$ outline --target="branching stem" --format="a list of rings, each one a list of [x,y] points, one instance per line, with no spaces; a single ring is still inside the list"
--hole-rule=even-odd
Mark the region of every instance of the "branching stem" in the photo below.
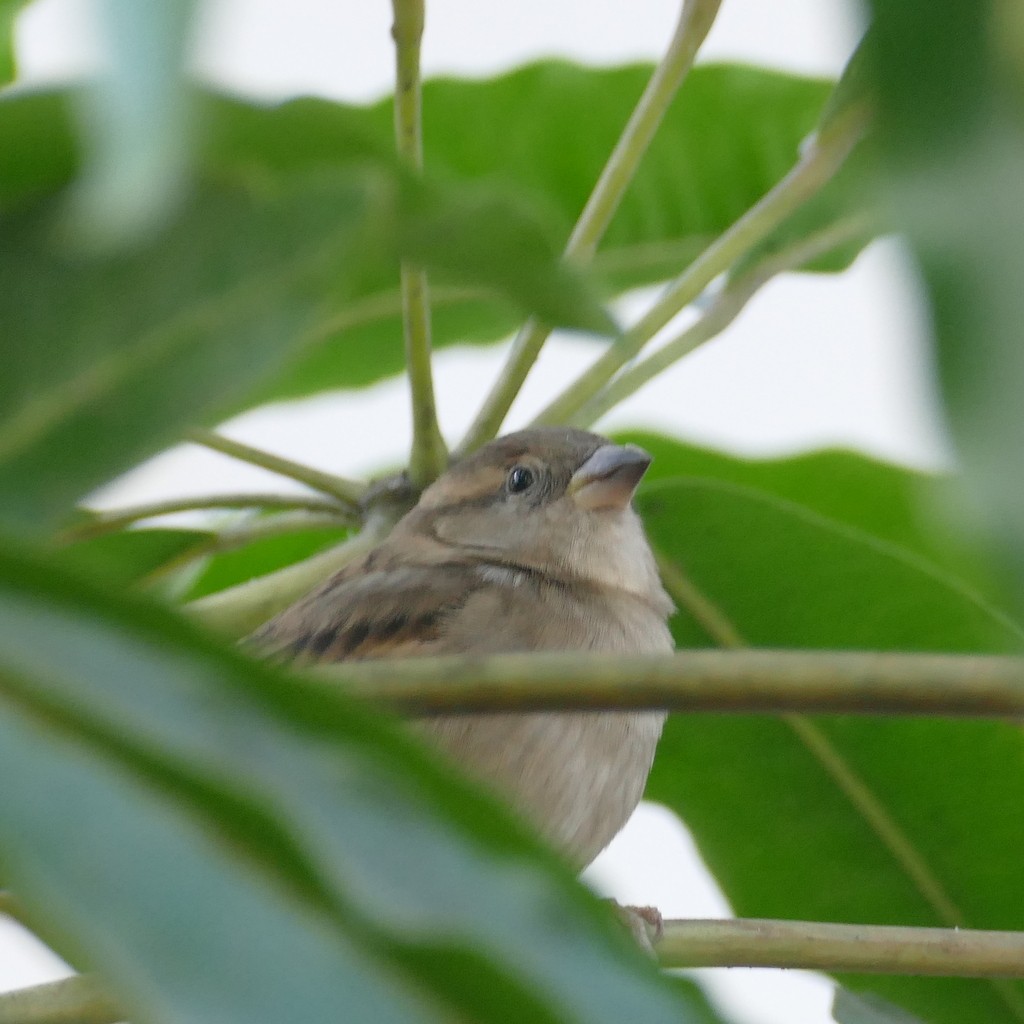
[[[401,269],[402,308],[407,367],[411,389],[413,436],[409,467],[410,478],[415,486],[422,488],[438,477],[447,467],[448,452],[438,426],[432,377],[430,304],[426,271],[404,264]],[[393,35],[396,53],[395,130],[398,153],[418,172],[423,167],[420,52],[424,23],[424,0],[393,0]]]
[[[258,541],[308,530],[341,530],[347,525],[352,525],[352,518],[334,513],[311,513],[303,511],[295,511],[233,524],[204,538],[150,571],[141,581],[142,586],[150,586],[198,559],[215,554],[236,550]]]
[[[667,110],[693,64],[698,50],[715,20],[721,0],[685,0],[669,48],[654,72],[604,168],[567,243],[565,257],[580,262],[589,262],[619,206]],[[459,449],[460,454],[468,453],[495,436],[535,362],[550,332],[549,328],[531,319],[524,326],[515,339],[508,359]]]
[[[332,574],[368,552],[380,541],[392,524],[391,520],[384,522],[371,517],[361,532],[320,553],[276,571],[194,601],[185,606],[185,611],[209,629],[231,639],[241,638],[274,616]]]
[[[726,286],[714,299],[698,320],[643,361],[621,373],[581,408],[570,420],[574,426],[589,427],[608,411],[672,365],[726,329],[762,287],[781,273],[798,268],[863,234],[869,229],[868,218],[856,215],[827,227],[776,254]]]
[[[354,512],[358,510],[359,502],[367,489],[364,484],[319,471],[307,466],[234,440],[216,432],[196,429],[187,433],[187,440],[242,461],[255,465],[287,478],[292,479],[322,493],[330,495]]]
[[[142,521],[185,512],[230,509],[268,509],[292,511],[297,510],[330,514],[346,517],[350,515],[350,507],[328,497],[250,493],[232,493],[219,495],[174,499],[96,513],[87,521],[68,528],[57,537],[58,543],[72,543],[87,540],[115,532]]]
[[[694,301],[711,282],[762,241],[802,204],[814,195],[830,180],[865,133],[870,117],[864,108],[855,105],[832,126],[828,134],[811,141],[792,170],[703,252],[663,294],[642,319],[615,343],[582,375],[536,417],[534,424],[568,423],[671,319]]]

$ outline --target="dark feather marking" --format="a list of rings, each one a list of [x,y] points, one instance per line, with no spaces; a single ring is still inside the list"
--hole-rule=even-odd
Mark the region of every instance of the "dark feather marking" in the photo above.
[[[317,632],[307,638],[307,646],[315,655],[320,656],[326,651],[337,638],[337,629],[329,628]]]
[[[371,624],[365,621],[354,624],[351,628],[344,636],[344,653],[350,654],[364,642],[370,634],[371,630]]]
[[[375,635],[378,638],[383,640],[394,636],[402,631],[408,623],[409,619],[407,615],[403,613],[397,613],[383,621],[380,626]]]

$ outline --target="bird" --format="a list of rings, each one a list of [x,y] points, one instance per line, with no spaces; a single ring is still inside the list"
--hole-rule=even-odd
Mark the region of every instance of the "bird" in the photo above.
[[[652,458],[646,451],[585,431],[561,426],[526,429],[494,440],[451,465],[420,497],[383,542],[359,560],[343,568],[254,633],[249,641],[267,654],[304,664],[466,653],[477,655],[537,651],[582,651],[633,654],[671,653],[674,645],[666,622],[675,608],[660,582],[656,562],[631,499]],[[621,829],[641,799],[665,717],[663,711],[494,713],[427,718],[418,724],[424,735],[467,772],[506,798],[577,869],[585,868]]]

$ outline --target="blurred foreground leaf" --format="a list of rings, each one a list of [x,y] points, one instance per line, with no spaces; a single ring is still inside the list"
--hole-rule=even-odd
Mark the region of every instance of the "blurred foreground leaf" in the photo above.
[[[334,1021],[341,1009],[355,1020],[436,1021],[460,1017],[498,1024],[510,1019],[545,1022],[679,1022],[713,1020],[688,991],[660,977],[613,918],[492,801],[456,779],[396,728],[338,693],[290,680],[196,635],[180,621],[138,602],[130,608],[39,564],[12,554],[0,554],[0,773],[0,870],[43,937],[76,966],[98,971],[138,1022]]]
[[[694,69],[670,110],[597,255],[594,268],[608,295],[675,275],[791,168],[801,141],[813,128],[831,90],[828,82],[738,66],[705,66]],[[547,233],[556,248],[566,237],[652,69],[641,65],[615,69],[589,69],[549,60],[486,81],[435,80],[424,85],[426,167],[461,192],[471,179],[470,204],[481,186],[512,196],[495,207],[525,203],[547,212]],[[390,100],[368,107],[350,107],[322,100],[300,99],[272,108],[210,97],[203,107],[202,168],[242,175],[252,182],[277,181],[318,168],[343,168],[386,159],[393,148]],[[403,365],[397,273],[389,261],[365,259],[346,306],[321,322],[316,338],[259,395],[260,399],[295,397],[338,387],[361,386],[400,371]],[[432,274],[434,346],[495,341],[520,324],[524,303],[509,279],[504,299],[493,292],[505,274],[522,274],[526,295],[545,281],[521,260],[522,234],[501,215],[471,231],[458,227],[458,217],[430,235],[433,247],[443,245],[450,231],[470,244],[465,253],[478,263],[481,251],[487,257],[477,279],[450,272]],[[0,103],[0,136],[12,142],[0,150],[0,204],[66,183],[77,165],[61,100],[51,96],[26,96]],[[535,302],[529,312],[556,313],[560,307]],[[828,269],[839,269],[854,253],[848,252]],[[440,254],[433,266],[451,266]],[[827,206],[815,216],[835,215]]]
[[[542,227],[524,206],[479,189],[468,195],[433,183],[420,184],[352,132],[344,141],[355,148],[329,161],[322,154],[283,174],[260,151],[277,125],[271,113],[224,102],[221,108],[239,114],[231,124],[244,137],[246,117],[257,119],[263,142],[234,140],[232,154],[210,159],[207,179],[163,232],[126,250],[102,255],[79,252],[59,233],[61,202],[41,199],[63,185],[77,166],[62,103],[49,96],[14,96],[0,102],[0,188],[0,208],[9,210],[0,224],[0,321],[9,326],[0,345],[6,373],[0,379],[0,519],[21,529],[46,527],[86,491],[174,439],[184,426],[214,420],[252,402],[257,386],[281,373],[303,348],[315,344],[361,292],[367,273],[388,273],[394,281],[401,256],[444,270],[460,285],[494,289],[523,310],[565,325],[605,331],[611,324],[579,276],[559,263]]]
[[[932,307],[939,370],[954,433],[975,501],[975,515],[998,547],[1020,593],[1024,597],[1024,429],[1021,400],[1024,389],[1024,347],[1019,339],[1024,310],[1021,270],[1024,262],[1024,61],[1018,4],[1009,3],[908,0],[875,3],[874,67],[879,99],[879,126],[888,175],[886,195],[897,223],[904,229],[921,266]]]

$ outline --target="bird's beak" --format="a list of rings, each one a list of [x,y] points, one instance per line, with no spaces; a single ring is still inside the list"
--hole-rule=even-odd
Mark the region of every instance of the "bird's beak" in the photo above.
[[[585,509],[617,508],[622,510],[628,506],[639,482],[652,460],[650,455],[642,449],[633,445],[621,446],[608,444],[598,448],[574,474],[569,483],[567,492],[578,506]]]

